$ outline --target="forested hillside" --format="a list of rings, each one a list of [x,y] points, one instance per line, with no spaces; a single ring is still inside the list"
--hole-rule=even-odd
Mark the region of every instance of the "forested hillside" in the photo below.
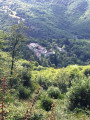
[[[0,120],[90,120],[90,14],[90,0],[0,0]]]
[[[41,0],[43,1],[37,0],[14,0],[16,1],[6,0],[7,1],[0,0],[1,4],[0,6],[1,10],[1,21],[0,19],[1,28],[3,27],[4,30],[8,28],[11,24],[21,22],[19,21],[24,21],[27,26],[29,27],[30,31],[28,31],[28,35],[30,36],[30,35],[35,37],[38,38],[38,37],[41,38],[41,37],[46,39],[47,38],[61,38],[65,37],[72,38],[70,37],[86,38],[90,38],[89,33],[89,25],[90,15],[89,17],[90,7],[89,0],[77,0],[79,1],[71,0],[49,0]],[[9,19],[4,19],[7,18]]]
[[[5,52],[0,49],[0,78],[2,78],[0,81],[0,119],[3,120],[49,120],[47,119],[54,120],[52,119],[59,120],[89,120],[90,118],[90,65],[84,66],[72,65],[68,66],[65,68],[61,68],[57,69],[49,67],[43,67],[39,65],[36,61],[28,61],[24,59],[21,59],[20,56],[19,56],[15,54],[15,59],[12,59],[12,52]],[[4,48],[3,49],[7,48],[7,47],[4,40],[2,40],[4,46],[0,46]],[[14,65],[11,73],[12,60],[14,60]],[[5,34],[4,37],[6,37]]]
[[[59,120],[89,120],[90,118],[90,65],[85,66],[71,65],[69,66],[57,69],[50,67],[44,67],[39,65],[38,62],[34,61],[28,61],[24,59],[23,60],[21,55],[20,57],[21,52],[19,50],[26,40],[27,39],[23,39],[23,43],[21,37],[22,37],[21,33],[13,31],[7,36],[6,32],[0,31],[0,79],[0,91],[0,119],[3,120],[49,120],[47,119],[54,120],[52,119]],[[19,28],[15,26],[14,25],[13,30],[17,30]],[[17,39],[18,37],[18,44],[16,44],[15,40],[17,41],[16,37]],[[13,51],[15,52],[14,57],[13,56]],[[12,63],[14,62],[13,67],[12,69]],[[15,49],[14,50],[14,46],[16,45]]]
[[[7,32],[10,31],[10,27],[15,24],[20,24],[18,23],[23,22],[26,27],[27,25],[27,29],[25,30],[25,34],[28,38],[28,40],[24,47],[23,52],[24,58],[28,60],[37,60],[41,65],[46,66],[61,67],[66,66],[72,64],[76,64],[85,65],[89,64],[90,58],[90,48],[89,50],[90,42],[90,35],[89,33],[90,29],[89,24],[90,26],[90,18],[89,14],[90,8],[89,0],[77,0],[79,1],[71,0],[43,0],[44,1],[38,0],[14,0],[16,1],[6,0],[7,1],[0,0],[0,29],[1,29]],[[34,54],[33,50],[29,50],[26,45],[31,43],[37,43],[39,44],[50,52],[55,52],[55,54],[51,54],[46,57],[39,57]],[[63,52],[60,49],[62,49],[67,52]],[[56,43],[57,44],[59,45],[56,47]],[[26,51],[28,51],[27,53],[26,55]],[[59,47],[57,48],[61,48],[59,49],[56,48]]]

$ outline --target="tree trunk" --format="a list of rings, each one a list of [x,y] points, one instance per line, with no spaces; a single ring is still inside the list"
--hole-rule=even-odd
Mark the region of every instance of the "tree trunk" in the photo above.
[[[15,50],[18,43],[18,39],[16,37],[16,41],[13,48],[12,55],[11,68],[10,76],[11,75],[12,77],[13,73],[14,64],[15,54]],[[12,89],[12,78],[10,78],[10,86]]]

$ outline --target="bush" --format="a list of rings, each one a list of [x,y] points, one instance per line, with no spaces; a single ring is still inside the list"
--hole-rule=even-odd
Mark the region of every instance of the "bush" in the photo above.
[[[90,77],[90,68],[88,68],[84,70],[84,75],[88,77],[89,75]]]
[[[90,109],[90,79],[88,78],[89,79],[84,79],[80,81],[74,82],[72,86],[69,91],[69,97],[68,95],[70,103],[69,105],[69,108],[72,110],[76,108],[77,106],[77,108],[81,108],[86,109],[84,108]]]
[[[23,71],[22,74],[21,78],[23,83],[23,86],[31,87],[32,89],[32,87],[31,74],[32,73],[30,73],[26,70],[27,71]]]
[[[16,75],[14,75],[8,80],[10,81],[11,80],[12,81],[12,85],[14,89],[17,89],[20,84],[21,86],[21,84],[26,87],[30,87],[30,88],[33,92],[34,87],[33,89],[33,83],[31,79],[31,73],[28,69],[24,69],[24,70]],[[9,82],[9,84],[10,84],[10,83]]]
[[[60,94],[58,98],[60,99],[64,99],[65,97],[65,95],[64,94]]]
[[[31,67],[29,63],[23,63],[22,66],[27,68]]]
[[[9,81],[11,80],[12,81],[12,85],[14,89],[17,89],[18,87],[21,83],[21,79],[18,77],[12,76]],[[10,83],[9,82],[9,84],[10,84]]]
[[[55,99],[59,98],[60,94],[61,94],[59,88],[57,87],[50,86],[52,87],[49,87],[47,92],[50,97]]]
[[[51,110],[51,106],[53,103],[52,99],[48,97],[47,98],[46,96],[42,98],[41,102],[41,106],[44,110],[49,111]]]
[[[77,77],[79,80],[80,74],[79,75],[80,70],[77,68],[73,68],[70,73],[70,76],[69,76],[71,80],[72,80]]]
[[[30,120],[42,120],[43,115],[41,114],[35,114],[28,119]]]
[[[31,93],[30,89],[28,89],[22,86],[20,86],[19,91],[19,98],[22,99],[28,99],[30,97],[30,93]]]
[[[52,85],[51,80],[50,82],[47,78],[40,76],[38,78],[38,82],[40,86],[42,86],[44,90],[47,90],[49,86],[51,86]]]
[[[67,92],[67,89],[69,85],[69,79],[70,81],[69,75],[63,68],[62,71],[58,72],[58,74],[57,74],[55,79],[54,86],[58,87],[60,90],[62,94]]]

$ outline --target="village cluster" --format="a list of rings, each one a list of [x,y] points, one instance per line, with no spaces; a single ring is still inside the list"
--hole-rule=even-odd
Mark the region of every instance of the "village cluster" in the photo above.
[[[51,48],[48,52],[47,49],[37,43],[31,43],[26,46],[28,46],[30,50],[32,50],[37,57],[41,57],[42,55],[45,56],[49,56],[55,54],[55,50],[54,52]],[[56,45],[56,47],[59,51],[63,51],[64,53],[65,50],[61,48]]]
[[[31,43],[29,44],[28,45],[29,49],[30,49],[34,52],[37,57],[41,57],[42,55],[47,56],[52,55],[50,54],[55,54],[55,52],[51,50],[49,52],[46,50],[47,49],[37,43]]]

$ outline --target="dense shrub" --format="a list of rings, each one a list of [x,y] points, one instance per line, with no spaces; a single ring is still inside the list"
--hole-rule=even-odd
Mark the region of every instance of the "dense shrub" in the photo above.
[[[66,93],[67,91],[67,89],[69,85],[69,74],[64,71],[64,69],[61,69],[63,70],[57,73],[59,74],[57,74],[55,79],[54,86],[58,87],[60,89],[61,93]]]
[[[11,79],[13,88],[16,89],[17,89],[17,87],[21,84],[21,80],[20,77],[16,76],[12,76],[10,79]],[[11,80],[9,80],[9,81],[10,81]],[[10,84],[10,83],[9,82],[9,84]]]
[[[74,82],[72,86],[69,90],[69,95],[68,93],[69,97],[68,95],[70,103],[69,105],[69,108],[72,110],[76,108],[77,106],[77,108],[81,108],[85,109],[86,108],[90,109],[90,78],[86,79],[86,78],[80,81]]]
[[[20,86],[19,91],[19,98],[22,99],[28,99],[30,96],[30,91],[31,93],[30,89],[28,89],[22,86]]]
[[[84,75],[88,77],[89,75],[90,77],[90,68],[88,68],[84,70]]]
[[[31,75],[30,71],[29,73],[27,69],[26,71],[23,71],[22,74],[21,78],[23,83],[23,87],[24,86],[32,87]]]
[[[58,98],[60,99],[64,99],[65,97],[65,95],[64,94],[60,94]]]
[[[42,120],[43,115],[41,114],[35,114],[28,119],[30,120]]]
[[[47,78],[40,76],[38,78],[38,82],[40,86],[42,86],[44,90],[47,90],[49,86],[51,86],[52,85],[51,80],[50,82]]]
[[[61,94],[59,88],[57,87],[50,86],[52,87],[49,87],[47,92],[50,97],[55,99],[59,98],[60,94]]]
[[[22,66],[27,68],[31,67],[29,63],[23,63]]]
[[[33,88],[33,82],[31,80],[31,72],[27,69],[25,67],[25,69],[21,71],[21,72],[16,75],[14,75],[11,77],[10,78],[9,82],[10,81],[11,79],[13,88],[15,88],[15,89],[19,87],[20,83],[21,84],[26,87],[30,87],[31,91]],[[11,83],[9,83],[9,84],[10,84]]]
[[[41,71],[39,70],[45,70],[46,68],[47,67],[38,66],[38,67],[33,70]]]
[[[41,101],[41,106],[44,110],[49,111],[50,111],[51,107],[51,106],[53,103],[52,99],[46,96],[47,97],[43,97]]]
[[[77,77],[78,79],[80,75],[79,74],[79,69],[77,68],[73,68],[71,72],[70,73],[70,78],[71,80]]]

